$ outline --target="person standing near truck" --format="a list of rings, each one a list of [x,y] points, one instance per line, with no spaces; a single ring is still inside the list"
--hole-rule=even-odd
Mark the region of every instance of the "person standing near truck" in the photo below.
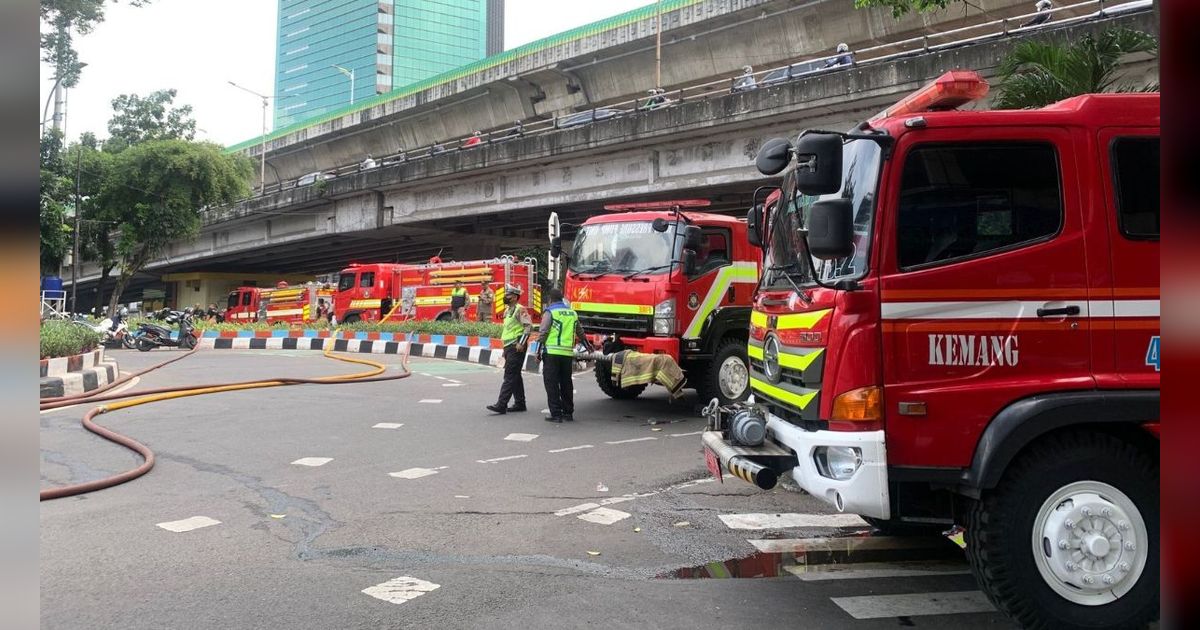
[[[544,419],[550,422],[559,423],[573,420],[573,386],[572,375],[576,341],[587,342],[576,312],[564,303],[564,295],[560,288],[554,287],[549,292],[549,304],[541,320],[540,331],[540,340],[543,345],[545,354],[542,367],[542,371],[550,415]]]
[[[490,288],[486,282],[481,282],[477,305],[477,321],[482,322],[491,322],[493,318],[494,291]]]
[[[532,327],[532,320],[526,308],[519,303],[521,288],[516,286],[507,286],[503,297],[506,307],[501,335],[503,347],[504,367],[503,380],[497,403],[485,407],[496,414],[502,415],[508,412],[526,412],[526,403],[522,375],[527,340]],[[510,399],[514,402],[512,407],[507,406]]]
[[[469,296],[461,280],[455,282],[454,286],[451,292],[451,305],[452,320],[457,321],[462,321],[466,319],[464,315]]]

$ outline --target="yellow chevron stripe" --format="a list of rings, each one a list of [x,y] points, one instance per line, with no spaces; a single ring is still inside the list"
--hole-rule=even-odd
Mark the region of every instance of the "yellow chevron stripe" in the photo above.
[[[802,410],[806,408],[816,396],[820,390],[813,390],[806,394],[799,395],[775,386],[761,380],[751,377],[751,384],[752,389],[759,391],[766,395],[794,406]]]
[[[781,366],[802,371],[808,368],[823,352],[825,348],[816,348],[809,352],[804,354],[792,353],[781,350],[779,357],[779,363]],[[752,343],[747,348],[748,356],[753,359],[764,360],[764,352],[762,346],[756,345]]]
[[[787,314],[777,316],[776,330],[811,329],[830,313],[832,309],[825,309],[804,313]],[[751,314],[751,322],[753,326],[766,328],[768,323],[768,315],[754,310]]]

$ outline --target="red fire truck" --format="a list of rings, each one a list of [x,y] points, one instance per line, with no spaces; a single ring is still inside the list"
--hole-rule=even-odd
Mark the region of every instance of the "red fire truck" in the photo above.
[[[591,217],[579,228],[568,263],[564,293],[595,345],[608,353],[626,349],[672,356],[685,372],[690,385],[698,390],[704,400],[715,396],[726,403],[745,399],[749,389],[746,343],[752,296],[762,252],[747,243],[745,220],[693,210],[711,205],[707,199],[609,205],[607,214]],[[600,388],[612,398],[624,399],[637,397],[647,386],[620,388],[611,378],[611,365],[599,360],[594,371]],[[552,256],[562,250],[559,240],[552,240]]]
[[[224,316],[227,322],[253,322],[264,321],[271,324],[282,322],[293,324],[301,324],[318,320],[322,301],[331,310],[334,296],[333,290],[329,286],[310,283],[299,286],[290,286],[285,282],[279,282],[275,289],[255,287],[239,287],[229,294],[227,306]]]
[[[1159,96],[1155,94],[1085,95],[1026,111],[947,111],[985,96],[988,84],[974,72],[954,70],[848,133],[809,130],[792,142],[780,139],[764,144],[756,163],[765,175],[786,174],[765,215],[751,211],[751,237],[765,249],[765,272],[753,306],[750,339],[752,405],[709,410],[710,428],[704,435],[706,461],[716,476],[727,472],[766,488],[788,472],[806,492],[884,529],[964,526],[966,552],[979,583],[995,605],[1028,628],[1140,627],[1159,614]]]
[[[398,264],[386,263],[352,264],[341,272],[334,304],[337,322],[378,321],[432,320],[447,321],[452,319],[451,294],[456,282],[462,282],[469,295],[469,303],[464,312],[468,321],[477,321],[478,296],[482,285],[486,284],[495,294],[492,311],[486,321],[499,323],[504,313],[503,297],[506,285],[522,288],[520,303],[528,308],[536,321],[541,308],[540,288],[537,283],[537,264],[533,259],[518,260],[510,256],[503,256],[495,259],[460,262],[443,262],[436,257],[426,264]]]

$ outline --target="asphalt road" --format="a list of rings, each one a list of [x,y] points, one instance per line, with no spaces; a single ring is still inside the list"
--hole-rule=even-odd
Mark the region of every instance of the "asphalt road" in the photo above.
[[[834,538],[833,546],[862,541],[867,528],[804,495],[781,488],[764,493],[737,479],[713,482],[703,466],[693,395],[671,404],[663,388],[652,388],[637,401],[609,401],[586,374],[577,376],[576,422],[558,425],[542,421],[545,399],[538,375],[526,375],[530,412],[491,417],[482,407],[495,399],[500,377],[497,369],[447,361],[414,359],[410,379],[382,383],[289,387],[219,394],[155,403],[100,416],[101,423],[146,443],[159,460],[150,474],[117,488],[41,504],[41,614],[46,628],[606,628],[839,628],[1011,626],[987,607],[959,555],[917,551],[909,559],[937,563],[821,566],[811,554],[807,573],[778,566],[795,564],[794,554],[758,554],[750,540]],[[142,378],[132,389],[280,376],[321,376],[361,370],[312,352],[204,351]],[[41,415],[42,487],[85,481],[138,465],[138,457],[79,428],[83,406]],[[719,517],[740,514],[801,515],[761,530],[735,529]],[[178,351],[114,352],[124,372],[155,364]],[[783,577],[720,579],[678,578],[706,565],[713,575],[777,573]],[[397,357],[371,356],[399,370]]]

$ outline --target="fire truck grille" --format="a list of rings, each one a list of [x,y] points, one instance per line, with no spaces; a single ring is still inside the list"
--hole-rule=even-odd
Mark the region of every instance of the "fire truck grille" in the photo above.
[[[579,317],[581,325],[587,333],[594,333],[607,334],[611,333],[624,334],[649,335],[652,331],[653,316],[624,314],[579,312]]]
[[[808,383],[804,382],[803,371],[790,368],[781,368],[781,375],[780,382],[808,388],[816,388],[820,386],[820,382]],[[753,370],[760,374],[765,374],[763,361],[751,358],[749,361]]]

